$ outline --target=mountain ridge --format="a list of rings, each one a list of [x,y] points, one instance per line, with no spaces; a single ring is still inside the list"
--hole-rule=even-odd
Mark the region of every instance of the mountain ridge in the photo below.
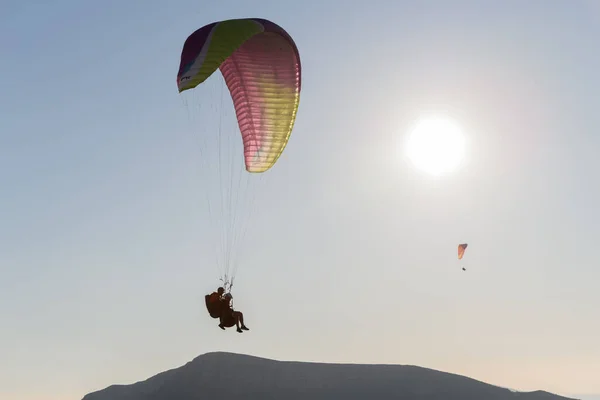
[[[161,372],[145,380],[129,384],[110,385],[106,388],[85,395],[82,400],[189,400],[204,399],[210,396],[220,396],[226,399],[279,399],[283,397],[290,400],[309,399],[314,400],[338,398],[349,399],[368,399],[376,396],[381,399],[440,400],[466,399],[507,400],[573,400],[541,390],[521,392],[495,386],[466,376],[413,365],[381,364],[329,363],[275,360],[258,356],[216,351],[200,355],[181,366]]]

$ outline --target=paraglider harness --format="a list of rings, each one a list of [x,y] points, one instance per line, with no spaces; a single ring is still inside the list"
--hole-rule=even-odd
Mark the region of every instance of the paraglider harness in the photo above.
[[[207,310],[209,314],[212,318],[220,318],[223,310],[221,306],[217,307],[210,302],[210,293],[205,296],[205,302]],[[225,278],[220,278],[220,281],[224,283],[222,287],[226,290],[224,292],[224,296],[227,294],[231,294],[231,290],[233,286],[233,279],[229,280],[226,276]],[[233,310],[233,296],[230,301],[231,310]]]

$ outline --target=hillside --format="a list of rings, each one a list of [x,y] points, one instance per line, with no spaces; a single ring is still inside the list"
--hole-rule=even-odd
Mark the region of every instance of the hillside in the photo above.
[[[542,391],[526,392],[515,392],[462,376],[414,366],[389,365],[334,364],[278,361],[244,355],[218,352],[204,354],[178,368],[163,372],[144,381],[128,385],[115,385],[87,395],[82,400],[197,400],[217,397],[228,400],[244,399],[253,400],[285,399],[290,400],[310,399],[315,400],[343,399],[347,400],[370,399],[445,400],[556,400],[568,399]]]

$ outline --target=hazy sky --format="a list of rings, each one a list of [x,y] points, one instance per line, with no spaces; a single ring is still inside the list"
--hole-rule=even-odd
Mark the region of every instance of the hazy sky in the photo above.
[[[600,112],[599,5],[576,0],[452,1],[235,1],[81,0],[29,1],[3,0],[0,9],[0,398],[13,400],[74,399],[114,383],[130,383],[180,365],[205,351],[226,350],[271,358],[336,362],[415,364],[457,373],[518,390],[543,389],[564,394],[600,392],[600,299],[597,239],[600,234]],[[218,19],[261,16],[281,24],[296,40],[303,66],[303,86],[296,126],[281,160],[266,176],[257,200],[257,217],[249,228],[235,292],[236,306],[245,312],[250,333],[222,332],[205,312],[202,296],[218,284],[204,193],[216,181],[202,178],[198,135],[218,124],[219,113],[184,103],[177,92],[176,79],[182,43],[193,30]],[[407,130],[422,114],[449,114],[463,126],[468,141],[467,158],[461,172],[436,180],[414,169],[400,154]],[[456,243],[470,243],[463,264],[456,261]],[[223,113],[225,124],[236,126],[232,110]],[[194,101],[209,99],[210,82]]]

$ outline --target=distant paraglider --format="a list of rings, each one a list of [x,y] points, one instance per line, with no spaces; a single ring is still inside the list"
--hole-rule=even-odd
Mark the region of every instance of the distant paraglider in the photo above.
[[[462,260],[463,257],[468,246],[468,243],[458,244],[458,259],[461,260]],[[464,267],[461,268],[463,269],[461,270],[466,271],[466,268]]]

